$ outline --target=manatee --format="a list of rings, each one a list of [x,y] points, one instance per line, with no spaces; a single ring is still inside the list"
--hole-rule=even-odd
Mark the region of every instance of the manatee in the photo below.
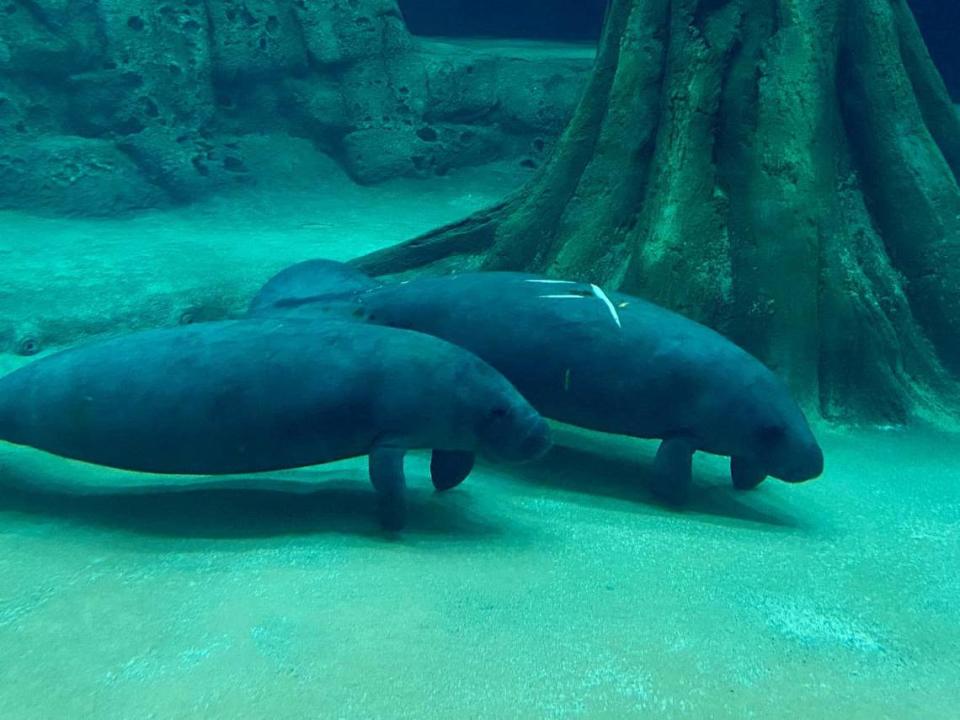
[[[297,307],[310,306],[307,315],[315,314],[318,308],[309,304],[314,300],[323,300],[322,307],[329,308],[338,299],[350,299],[358,292],[377,287],[380,283],[362,272],[344,263],[323,259],[315,259],[302,262],[280,271],[259,291],[250,309],[253,315],[260,308],[279,308],[294,312]]]
[[[77,460],[121,469],[163,474],[208,475],[253,473],[314,465],[369,454],[369,475],[378,495],[381,524],[399,530],[405,519],[403,457],[408,449],[433,449],[439,489],[458,483],[469,473],[475,452],[503,462],[521,462],[541,456],[550,445],[548,424],[501,374],[468,351],[426,334],[355,323],[266,318],[205,323],[177,328],[138,332],[65,350],[36,361],[0,379],[0,439]]]
[[[662,440],[653,467],[653,489],[664,498],[678,502],[687,496],[692,474],[692,459],[696,450],[729,457],[732,481],[737,489],[752,489],[770,476],[795,484],[821,475],[824,457],[805,417],[783,381],[752,355],[715,331],[657,305],[623,293],[607,293],[595,285],[509,272],[479,272],[390,283],[359,277],[350,269],[351,285],[336,288],[336,264],[328,261],[297,264],[269,281],[250,305],[250,316],[315,315],[335,311],[370,323],[416,330],[447,340],[475,353],[503,373],[545,417],[599,431]]]

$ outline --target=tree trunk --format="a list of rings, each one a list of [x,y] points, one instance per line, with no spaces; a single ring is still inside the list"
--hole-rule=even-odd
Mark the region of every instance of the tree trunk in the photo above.
[[[896,422],[957,408],[956,376],[960,361],[960,122],[904,0],[612,0],[593,75],[575,114],[548,163],[529,185],[504,203],[451,226],[355,261],[358,267],[376,274],[467,268],[530,270],[618,287],[674,309],[722,331],[785,376],[807,408],[828,417]]]

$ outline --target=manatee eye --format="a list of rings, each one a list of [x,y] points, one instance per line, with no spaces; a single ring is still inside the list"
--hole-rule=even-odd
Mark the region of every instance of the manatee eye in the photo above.
[[[492,420],[500,419],[504,418],[509,414],[509,410],[505,407],[497,406],[492,409],[488,414],[488,418]]]
[[[35,338],[28,337],[21,341],[17,349],[17,353],[22,356],[32,356],[38,354],[41,348],[39,343]]]
[[[761,444],[765,446],[775,445],[785,437],[786,431],[783,425],[768,424],[763,426],[758,430],[757,437]]]

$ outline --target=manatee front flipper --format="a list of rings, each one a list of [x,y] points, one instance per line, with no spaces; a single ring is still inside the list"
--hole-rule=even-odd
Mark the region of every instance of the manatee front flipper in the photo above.
[[[655,457],[651,490],[659,497],[669,502],[677,504],[684,502],[687,498],[692,481],[692,458],[696,448],[688,439],[681,437],[672,437],[664,440],[661,444]]]
[[[757,487],[766,477],[765,471],[754,462],[746,458],[736,456],[731,458],[730,468],[732,481],[735,488],[739,490],[751,490]]]
[[[378,496],[378,514],[381,525],[385,530],[398,531],[404,527],[406,519],[406,484],[403,466],[406,449],[389,446],[380,446],[373,449],[369,456],[369,476]]]
[[[432,453],[431,464],[431,479],[436,490],[441,492],[452,489],[464,481],[471,471],[475,462],[475,454],[471,452],[442,450],[435,449]]]

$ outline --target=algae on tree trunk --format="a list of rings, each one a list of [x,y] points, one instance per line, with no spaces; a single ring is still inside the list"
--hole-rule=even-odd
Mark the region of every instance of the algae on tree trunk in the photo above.
[[[785,376],[808,409],[833,418],[898,421],[938,415],[958,405],[956,377],[960,367],[960,122],[904,0],[611,0],[593,74],[575,114],[547,165],[519,194],[466,220],[355,261],[356,266],[376,274],[466,268],[523,269],[603,283],[645,296],[721,330]]]

